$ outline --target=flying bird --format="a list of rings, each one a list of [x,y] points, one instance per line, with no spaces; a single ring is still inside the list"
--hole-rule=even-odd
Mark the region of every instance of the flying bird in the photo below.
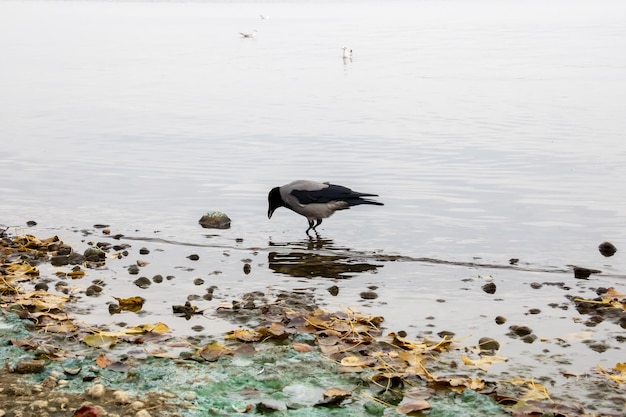
[[[343,58],[352,58],[352,49],[347,49],[349,48],[345,46],[342,48],[343,52]]]
[[[244,38],[256,38],[257,31],[255,29],[250,32],[240,32],[240,35]]]
[[[268,218],[271,218],[275,210],[280,207],[285,207],[307,218],[309,224],[306,233],[310,230],[316,231],[316,227],[320,225],[323,219],[331,216],[335,211],[348,209],[352,206],[367,204],[382,206],[384,204],[364,197],[377,197],[378,195],[354,191],[344,186],[305,180],[297,180],[285,185],[273,188],[268,195]]]

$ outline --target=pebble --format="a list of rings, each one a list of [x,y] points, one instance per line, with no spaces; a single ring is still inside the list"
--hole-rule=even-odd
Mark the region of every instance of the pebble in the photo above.
[[[500,345],[498,341],[492,338],[487,337],[483,337],[481,338],[480,338],[478,343],[480,351],[483,352],[492,352],[492,353],[499,350],[500,349]]]
[[[145,404],[141,401],[135,401],[130,404],[130,408],[133,410],[141,410],[145,408]]]
[[[131,401],[130,396],[127,392],[120,390],[113,392],[113,397],[115,401],[119,404],[129,404]]]
[[[494,294],[496,291],[496,286],[495,284],[491,282],[492,283],[488,283],[482,286],[483,291],[489,294]]]
[[[45,365],[45,360],[24,360],[17,363],[15,367],[15,373],[24,374],[34,374],[43,372]]]
[[[105,393],[105,387],[101,384],[96,384],[86,390],[86,395],[95,399],[98,399],[103,397]]]
[[[376,292],[372,291],[364,291],[360,293],[360,296],[362,299],[371,300],[378,298],[378,296]]]
[[[184,395],[184,399],[188,401],[195,400],[197,398],[197,394],[194,392],[189,392]]]
[[[135,415],[135,417],[151,417],[150,413],[146,410],[139,410]]]
[[[35,400],[30,403],[29,408],[32,410],[42,410],[47,408],[49,404],[47,400]]]

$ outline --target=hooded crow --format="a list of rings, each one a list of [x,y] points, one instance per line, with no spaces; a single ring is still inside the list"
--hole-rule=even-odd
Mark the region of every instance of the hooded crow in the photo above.
[[[331,216],[335,211],[348,209],[352,206],[363,204],[384,205],[382,203],[362,197],[375,197],[379,195],[356,192],[344,186],[305,180],[298,180],[273,189],[269,192],[268,198],[269,206],[267,218],[271,218],[275,210],[280,207],[285,207],[307,218],[309,225],[306,233],[320,225],[323,219]]]

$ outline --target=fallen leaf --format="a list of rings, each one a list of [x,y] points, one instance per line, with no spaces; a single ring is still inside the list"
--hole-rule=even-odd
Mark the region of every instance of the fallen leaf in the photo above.
[[[314,349],[314,347],[310,345],[303,343],[293,343],[292,346],[293,349],[300,353],[304,353],[313,351]]]
[[[201,357],[208,361],[217,361],[221,357],[225,355],[232,355],[233,351],[225,346],[216,341],[212,343],[208,344],[201,349],[198,353]]]
[[[101,333],[95,333],[91,334],[88,334],[83,337],[82,342],[92,347],[102,348],[106,348],[110,347],[118,342],[118,336],[109,335]]]
[[[105,368],[111,364],[113,362],[104,354],[100,354],[96,359],[96,365],[99,367],[104,369]]]
[[[408,414],[423,411],[431,408],[431,405],[425,400],[415,400],[401,404],[396,407],[396,411],[402,414]]]

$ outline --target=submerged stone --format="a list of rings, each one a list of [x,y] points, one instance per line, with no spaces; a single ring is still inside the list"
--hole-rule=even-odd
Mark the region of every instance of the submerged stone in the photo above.
[[[225,213],[217,211],[211,211],[203,215],[199,220],[199,224],[204,228],[229,229],[231,224],[231,220]]]

